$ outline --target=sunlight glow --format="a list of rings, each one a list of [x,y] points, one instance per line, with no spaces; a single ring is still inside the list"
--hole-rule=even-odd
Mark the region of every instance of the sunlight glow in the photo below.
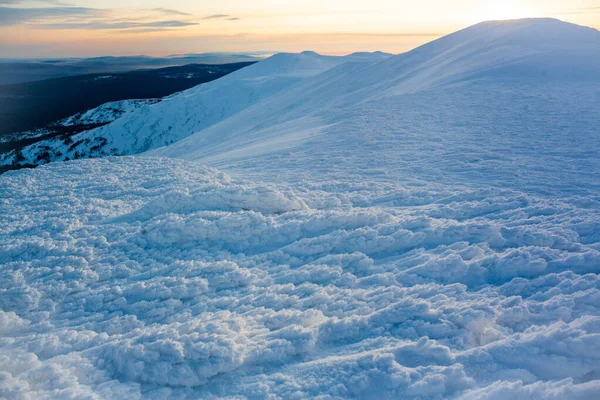
[[[501,20],[506,20],[532,17],[536,17],[540,15],[540,11],[522,1],[513,1],[507,0],[505,1],[491,1],[483,2],[482,6],[476,9],[472,19],[476,21]]]
[[[0,58],[118,55],[144,54],[161,56],[173,53],[233,51],[301,51],[307,49],[329,54],[343,54],[348,52],[381,50],[392,53],[404,52],[441,36],[484,21],[529,18],[549,17],[600,29],[600,10],[598,0],[421,0],[417,2],[413,0],[294,0],[279,1],[267,0],[206,0],[200,1],[178,0],[80,0],[73,2],[50,0],[0,0]]]

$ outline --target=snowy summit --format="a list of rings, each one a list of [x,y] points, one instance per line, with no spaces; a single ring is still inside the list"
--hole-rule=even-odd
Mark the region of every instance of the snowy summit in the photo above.
[[[596,399],[600,387],[600,31],[550,19],[484,22],[394,57],[380,52],[331,58],[314,53],[280,54],[216,80],[151,104],[136,105],[108,125],[73,136],[84,160],[60,162],[71,154],[61,141],[34,144],[22,152],[30,162],[44,145],[57,161],[37,168],[6,172],[0,178],[0,398],[206,399]],[[104,142],[120,156],[103,158],[84,143]]]

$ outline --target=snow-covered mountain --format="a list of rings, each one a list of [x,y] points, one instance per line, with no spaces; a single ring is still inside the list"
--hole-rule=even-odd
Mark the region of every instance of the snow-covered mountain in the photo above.
[[[106,103],[91,110],[79,113],[58,122],[61,126],[85,125],[100,124],[104,124],[112,122],[127,114],[131,113],[143,106],[155,104],[160,102],[160,99],[135,99],[133,100],[126,100]]]
[[[105,139],[132,151],[163,145],[165,125],[182,140],[140,155],[53,163],[31,170],[11,171],[0,178],[0,396],[44,398],[193,399],[201,398],[470,399],[595,399],[600,390],[600,140],[600,32],[550,19],[482,23],[399,56],[365,62],[306,54],[277,56],[215,82],[134,112],[107,126]],[[242,101],[227,82],[235,75],[242,81]],[[231,106],[227,111],[205,104],[206,97]],[[207,126],[195,111],[217,112]],[[185,105],[185,113],[169,103]]]
[[[192,64],[224,64],[259,61],[265,58],[265,54],[233,53],[202,53],[200,54],[177,54],[164,57],[134,56],[116,56],[85,58],[20,59],[8,59],[0,58],[0,85],[22,83],[62,77],[90,74],[110,74],[145,69],[154,69],[181,66]]]
[[[169,97],[158,104],[149,104],[119,119],[112,124],[70,137],[66,144],[62,137],[39,142],[22,150],[19,156],[23,164],[46,163],[46,157],[40,159],[40,154],[49,154],[52,161],[110,155],[136,154],[151,149],[171,144],[230,117],[250,106],[259,102],[306,78],[317,75],[335,66],[345,63],[366,63],[387,58],[389,55],[380,52],[355,54],[344,57],[321,56],[313,52],[306,52],[299,54],[281,53],[215,81],[207,83]],[[10,154],[0,161],[0,165],[15,163],[16,154]],[[96,111],[92,111],[92,115],[101,115]],[[82,144],[72,148],[72,143]],[[111,103],[105,107],[111,109]]]
[[[545,192],[577,192],[596,193],[600,188],[600,164],[590,162],[598,144],[600,72],[600,31],[549,19],[483,23],[448,36],[406,53],[372,64],[344,64],[306,80],[172,146],[156,150],[152,154],[198,161],[247,177],[250,173],[262,179],[287,174],[286,180],[303,178],[310,174],[310,179],[370,175],[418,178],[436,182],[479,183]]]
[[[106,103],[100,106],[74,115],[60,120],[52,124],[47,128],[6,135],[0,138],[0,143],[32,138],[48,135],[53,129],[60,128],[78,126],[89,126],[105,124],[112,122],[125,115],[145,105],[155,104],[161,101],[161,99],[134,99],[130,100],[125,100]]]

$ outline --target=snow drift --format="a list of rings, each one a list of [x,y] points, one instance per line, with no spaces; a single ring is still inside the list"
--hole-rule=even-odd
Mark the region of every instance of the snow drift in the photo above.
[[[492,398],[498,394],[515,396],[589,398],[600,389],[597,373],[600,367],[600,296],[598,230],[600,207],[580,208],[567,201],[550,201],[510,191],[395,187],[393,192],[404,192],[404,206],[380,206],[380,199],[393,188],[374,190],[368,183],[356,184],[349,198],[347,190],[298,190],[239,181],[195,164],[157,158],[112,158],[52,165],[32,171],[9,172],[1,179],[3,225],[0,234],[2,348],[0,394],[11,399],[28,393],[37,398],[99,396],[107,398],[143,398],[227,396],[304,398],[326,393],[341,398],[453,397]]]

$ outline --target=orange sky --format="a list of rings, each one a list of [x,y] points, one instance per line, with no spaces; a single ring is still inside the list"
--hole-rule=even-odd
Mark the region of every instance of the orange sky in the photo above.
[[[422,0],[418,2],[399,0],[327,0],[280,1],[266,0],[243,1],[239,0],[218,1],[152,0],[92,0],[78,1],[67,4],[53,0],[0,0],[0,58],[17,57],[52,57],[147,54],[154,55],[193,52],[208,52],[301,51],[307,49],[330,54],[380,50],[395,53],[403,52],[443,35],[484,20],[529,17],[554,17],[579,24],[600,28],[600,0],[453,0]]]

